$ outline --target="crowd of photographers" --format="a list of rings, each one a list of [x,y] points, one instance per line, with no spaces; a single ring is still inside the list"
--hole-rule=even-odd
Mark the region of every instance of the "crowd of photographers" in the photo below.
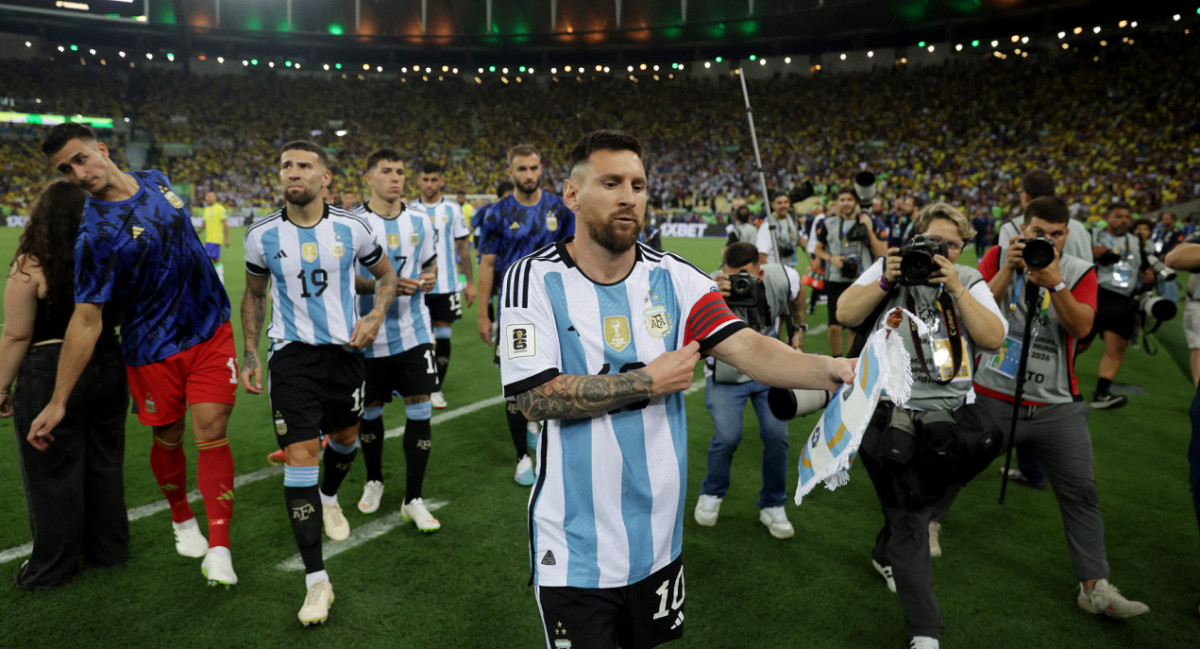
[[[1048,478],[1059,502],[1078,590],[1077,605],[1088,612],[1126,619],[1149,611],[1145,604],[1125,598],[1111,582],[1087,422],[1089,410],[1124,407],[1129,398],[1112,390],[1127,346],[1176,316],[1176,269],[1200,270],[1200,235],[1191,235],[1171,212],[1134,221],[1130,204],[1117,200],[1104,207],[1103,220],[1089,229],[1058,196],[1054,178],[1044,170],[1025,172],[1007,218],[996,223],[986,211],[973,216],[943,201],[923,206],[920,199],[900,198],[893,213],[883,213],[872,173],[861,173],[826,202],[809,196],[807,190],[774,193],[769,214],[756,221],[743,205],[734,210],[718,284],[734,311],[762,333],[777,336],[781,325],[793,346],[804,348],[806,297],[792,264],[807,265],[802,283],[828,301],[831,354],[858,355],[865,340],[898,306],[908,321],[897,328],[911,359],[912,398],[902,406],[884,396],[865,432],[859,452],[885,515],[871,564],[902,603],[912,648],[937,647],[944,625],[932,586],[931,557],[940,555],[940,523],[961,487],[1012,445],[1018,465],[1001,469],[1005,478],[1041,488]],[[824,407],[827,398],[797,392],[789,397],[715,363],[708,366],[706,402],[715,430],[708,453],[708,472],[693,514],[698,524],[715,525],[729,479],[729,461],[741,438],[741,414],[747,399],[755,405],[763,440],[762,488],[759,499],[762,523],[779,539],[793,535],[782,509],[776,511],[777,485],[786,458],[788,418]],[[1200,284],[1193,275],[1186,294],[1185,322],[1194,379],[1200,385]],[[1092,398],[1085,399],[1076,376],[1076,357],[1091,343],[1105,346]],[[1192,408],[1191,482],[1200,524],[1200,391]],[[978,253],[975,265],[960,264],[960,257],[973,243]],[[814,205],[807,213],[792,209],[792,199]]]

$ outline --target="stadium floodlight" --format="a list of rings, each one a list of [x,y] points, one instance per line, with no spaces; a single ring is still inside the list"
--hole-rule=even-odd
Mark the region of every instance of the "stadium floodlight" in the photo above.
[[[714,60],[718,64],[723,62],[723,57],[719,56],[716,56]]]
[[[643,63],[641,64],[640,64],[639,68],[641,71],[645,71],[647,68],[647,64]]]
[[[845,61],[847,58],[847,54],[845,53],[841,53],[840,56],[840,60]]]
[[[61,54],[61,52],[65,52],[65,47],[60,45],[60,46],[57,47],[57,49]]]
[[[296,69],[300,69],[301,68],[301,64],[298,62],[294,64],[294,68]]]
[[[595,67],[595,71],[597,72],[601,72],[603,70],[603,66],[599,65],[596,65]]]
[[[1130,23],[1130,27],[1133,28],[1137,28],[1138,24],[1138,22],[1137,21],[1133,21]]]
[[[244,67],[248,67],[249,65],[249,61],[247,60],[242,60],[242,63]]]
[[[1057,35],[1060,40],[1065,38],[1067,32],[1061,31]]]
[[[1181,19],[1181,15],[1179,14],[1174,14],[1173,19],[1173,20],[1177,22]],[[28,43],[27,41],[27,45],[28,47]]]
[[[767,60],[765,58],[759,60],[760,66],[764,66],[767,64]]]
[[[25,41],[25,47],[30,48],[32,45],[31,41]],[[1175,19],[1178,20],[1178,17]]]
[[[428,74],[432,72],[432,70],[430,67],[426,67],[425,69],[425,73]]]
[[[572,71],[572,67],[569,65],[568,65],[564,67],[564,71],[568,73],[569,73]]]
[[[791,64],[791,57],[785,57],[785,64]]]
[[[752,54],[748,56],[749,60],[749,61],[753,62],[757,60],[757,56],[754,54]]]
[[[505,67],[501,70],[503,74],[507,75],[509,71],[510,70],[506,67]]]
[[[363,65],[363,70],[365,71],[369,71],[370,69],[370,65],[365,63]]]
[[[962,51],[963,47],[964,46],[960,43],[961,44],[956,44],[955,49],[957,51]]]
[[[535,71],[534,68],[530,67],[527,71],[530,75],[534,74]]]
[[[935,50],[935,46],[933,45],[929,45],[927,49],[929,53],[933,53]]]
[[[73,52],[77,52],[79,48],[77,44],[71,44],[69,49]]]
[[[254,58],[252,58],[251,60],[250,58],[251,65],[256,66],[260,63],[259,62],[258,59]]]
[[[119,51],[118,53],[121,58],[125,58],[126,56],[126,52],[124,51]]]
[[[1019,42],[1021,37],[1018,35],[1013,35],[1011,38],[1011,43],[1015,43]]]
[[[147,53],[146,56],[147,60],[153,60],[153,54],[151,53]]]
[[[1082,33],[1083,29],[1082,27],[1078,27],[1074,28],[1073,32],[1075,35],[1079,35]]]
[[[219,56],[217,59],[219,64],[223,64],[225,61],[223,56]]]
[[[335,63],[334,67],[335,67],[336,70],[341,70],[342,68],[342,64],[340,63]]]
[[[285,67],[292,67],[293,62],[289,60],[285,60]]]
[[[705,69],[710,69],[711,67],[711,62],[707,61],[705,61],[704,64]],[[630,69],[632,72],[632,67]]]
[[[328,71],[330,69],[330,65],[326,63],[326,64],[323,65],[323,69],[326,71]]]
[[[1021,40],[1022,44],[1028,44],[1029,40],[1029,37],[1027,36],[1023,36]]]
[[[449,66],[447,65],[443,65],[442,68],[442,72],[444,73],[449,71]]]
[[[1069,49],[1069,44],[1067,43],[1062,43],[1061,47],[1062,47],[1063,50],[1065,50]]]
[[[273,61],[269,61],[271,62],[268,62],[268,67],[273,69],[275,66],[274,62]]]
[[[1099,26],[1095,26],[1093,29],[1093,33],[1097,34],[1101,32],[1101,27]]]
[[[167,59],[172,62],[176,59],[174,54],[169,52],[168,54],[167,52]]]
[[[376,67],[376,71],[380,73],[384,72],[383,71],[383,67],[380,65]]]
[[[481,75],[484,71],[485,70],[481,67],[477,69],[477,73]]]
[[[977,47],[980,45],[980,41],[976,39],[972,41],[972,47]]]
[[[343,137],[348,134],[348,130],[344,129],[340,129],[335,131],[335,135],[338,137]]]
[[[524,65],[518,67],[518,71],[521,73],[525,73],[526,69],[526,66],[522,66]]]
[[[603,69],[603,72],[606,73],[610,73],[610,68],[609,66],[605,66]]]
[[[868,58],[873,58],[874,56],[874,52],[872,51],[868,51],[867,54]]]
[[[90,56],[91,55],[96,55],[96,51],[93,47],[92,49],[89,49]]]
[[[996,40],[992,40],[991,43],[991,47],[995,48],[996,47],[998,46],[998,41]]]
[[[658,65],[654,65],[653,67],[653,71],[657,72],[660,70],[660,66]]]
[[[926,41],[922,41],[924,40],[920,41],[917,44],[919,48],[925,48],[926,46]]]
[[[1122,28],[1126,28],[1129,24],[1127,20],[1122,20],[1118,22],[1118,27],[1124,29]]]
[[[557,69],[556,67],[552,67],[549,72],[553,75],[557,74]]]
[[[452,68],[452,73],[456,75],[460,74],[459,73],[459,69],[455,67],[456,68]]]
[[[627,66],[627,72],[628,72],[632,73],[634,69],[632,65],[628,65],[630,66]]]

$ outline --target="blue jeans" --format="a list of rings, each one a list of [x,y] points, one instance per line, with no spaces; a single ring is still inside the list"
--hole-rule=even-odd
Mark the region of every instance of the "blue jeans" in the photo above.
[[[770,412],[767,401],[768,386],[752,381],[741,384],[728,384],[716,383],[709,376],[706,380],[705,405],[713,419],[714,431],[707,454],[707,472],[701,486],[700,494],[724,497],[730,483],[732,457],[742,439],[743,413],[747,400],[751,400],[759,421],[759,431],[763,441],[762,486],[758,501],[758,508],[779,507],[786,502],[786,480],[788,456],[788,434],[787,423],[774,417]]]

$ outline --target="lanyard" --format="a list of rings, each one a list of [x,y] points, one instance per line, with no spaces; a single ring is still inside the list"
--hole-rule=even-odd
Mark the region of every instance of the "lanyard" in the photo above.
[[[959,327],[958,315],[952,298],[939,287],[937,302],[941,314],[945,322],[951,348],[952,364],[952,370],[950,378],[943,380],[936,378],[930,371],[918,330],[915,324],[909,316],[910,332],[914,349],[918,357],[922,369],[930,380],[940,385],[948,384],[955,378],[961,366],[963,357],[963,343]],[[910,289],[905,288],[905,300],[907,309],[913,314],[918,314],[915,302]]]
[[[1018,271],[1015,280],[1016,283],[1013,292],[1012,298],[1009,305],[1009,309],[1010,313],[1015,313],[1019,304],[1022,291],[1026,282],[1023,276],[1023,271]],[[1043,298],[1039,300],[1040,306],[1038,310],[1038,320],[1043,321],[1049,309],[1050,301],[1044,298],[1049,294],[1042,295],[1042,288],[1039,287],[1039,295]]]

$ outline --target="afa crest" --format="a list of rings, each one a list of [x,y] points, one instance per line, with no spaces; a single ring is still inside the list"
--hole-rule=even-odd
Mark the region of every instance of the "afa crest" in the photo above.
[[[546,220],[546,226],[549,231],[555,231],[559,228],[559,223],[555,212],[552,210],[547,213]]]
[[[672,332],[673,328],[673,323],[664,306],[656,306],[644,311],[645,320],[645,324],[648,334],[656,338],[664,338]]]
[[[301,256],[303,260],[310,263],[316,260],[318,256],[318,251],[317,244],[313,243],[303,243],[301,250]]]
[[[631,333],[628,320],[625,316],[609,316],[604,319],[603,325],[605,342],[614,350],[619,352],[625,349],[631,341]]]
[[[387,236],[387,244],[389,249],[397,249],[400,245],[400,238],[398,234],[390,233]]]
[[[415,231],[410,233],[410,243],[414,248],[419,247],[420,243],[420,235]]]
[[[165,186],[160,184],[158,187],[160,191],[172,206],[177,209],[182,209],[184,205],[183,201],[172,190]]]
[[[331,254],[336,258],[341,259],[345,254],[345,249],[344,245],[340,239],[337,239],[331,244],[330,249]]]

